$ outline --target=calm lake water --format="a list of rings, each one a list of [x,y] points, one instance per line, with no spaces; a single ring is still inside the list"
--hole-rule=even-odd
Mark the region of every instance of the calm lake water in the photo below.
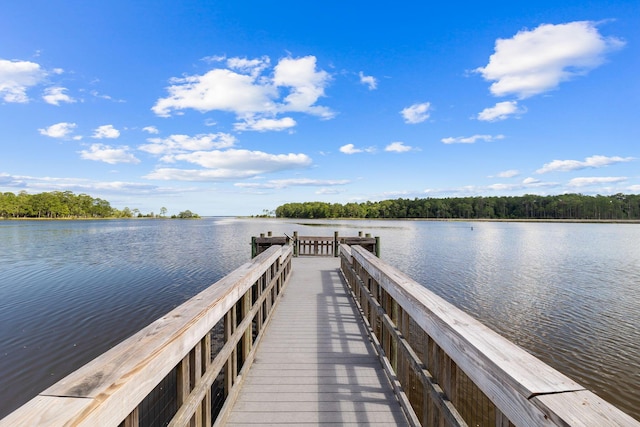
[[[52,384],[223,277],[250,258],[250,237],[261,233],[313,235],[356,235],[360,231],[381,237],[381,258],[519,345],[638,419],[640,418],[640,224],[521,223],[401,221],[310,221],[207,218],[196,221],[164,220],[66,221],[0,221],[0,419]]]

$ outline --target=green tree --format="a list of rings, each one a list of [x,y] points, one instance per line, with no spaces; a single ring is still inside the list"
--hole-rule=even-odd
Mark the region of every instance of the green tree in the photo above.
[[[185,219],[199,218],[199,215],[194,213],[189,210],[184,210],[186,211],[183,211],[178,214],[178,218]]]

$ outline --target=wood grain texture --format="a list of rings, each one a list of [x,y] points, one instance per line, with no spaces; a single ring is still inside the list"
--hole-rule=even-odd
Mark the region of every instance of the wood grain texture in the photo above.
[[[355,246],[350,249],[355,263],[360,264],[367,272],[438,345],[456,364],[496,405],[515,425],[554,425],[558,418],[550,414],[551,406],[544,407],[532,404],[529,399],[539,396],[546,395],[541,401],[547,402],[565,395],[580,395],[584,387],[541,361],[425,288],[400,271],[386,264],[361,247]],[[608,417],[598,414],[604,411],[593,411],[591,415],[606,424]],[[603,406],[608,406],[607,413],[622,413],[618,409],[603,401]],[[575,399],[567,399],[565,403],[577,404]],[[588,406],[583,405],[573,408],[586,410]],[[640,426],[638,422],[623,425]],[[601,425],[596,422],[591,425]]]
[[[338,270],[339,260],[335,258],[295,258],[293,262],[293,274],[260,344],[252,367],[246,375],[245,382],[227,421],[228,426],[246,425],[291,424],[298,425],[326,423],[331,425],[368,424],[391,425],[406,425],[406,419],[369,341],[365,339],[364,325],[346,292],[342,278]]]
[[[292,248],[273,247],[237,269],[197,295],[110,350],[106,352],[44,391],[37,397],[1,421],[0,426],[28,425],[33,426],[69,425],[104,426],[116,426],[123,421],[165,376],[186,356],[226,313],[275,262],[280,262],[281,257],[287,257]],[[57,425],[57,420],[65,420]]]
[[[538,396],[531,399],[532,403],[541,409],[556,425],[563,426],[582,426],[586,427],[597,426],[601,427],[628,426],[636,426],[640,425],[638,421],[614,407],[590,391],[579,391],[577,392]]]

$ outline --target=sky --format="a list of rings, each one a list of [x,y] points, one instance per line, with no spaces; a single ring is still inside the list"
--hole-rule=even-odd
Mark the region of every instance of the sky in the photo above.
[[[257,2],[235,1],[25,0],[5,2],[0,12],[0,193],[70,191],[108,200],[113,207],[159,213],[163,206],[171,216],[187,209],[202,215],[259,215],[291,202],[357,203],[384,199],[442,197],[640,193],[640,1],[628,0],[438,2],[286,1]]]

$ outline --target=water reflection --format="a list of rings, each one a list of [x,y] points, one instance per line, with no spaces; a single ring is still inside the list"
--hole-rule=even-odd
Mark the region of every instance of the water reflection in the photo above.
[[[0,373],[0,418],[38,392],[175,307],[250,258],[250,237],[271,231],[276,235],[298,231],[300,235],[355,235],[360,231],[381,237],[381,257],[445,299],[459,307],[530,352],[640,419],[640,285],[639,225],[430,222],[412,221],[304,221],[261,219],[210,218],[199,221],[124,220],[120,221],[0,222]]]

